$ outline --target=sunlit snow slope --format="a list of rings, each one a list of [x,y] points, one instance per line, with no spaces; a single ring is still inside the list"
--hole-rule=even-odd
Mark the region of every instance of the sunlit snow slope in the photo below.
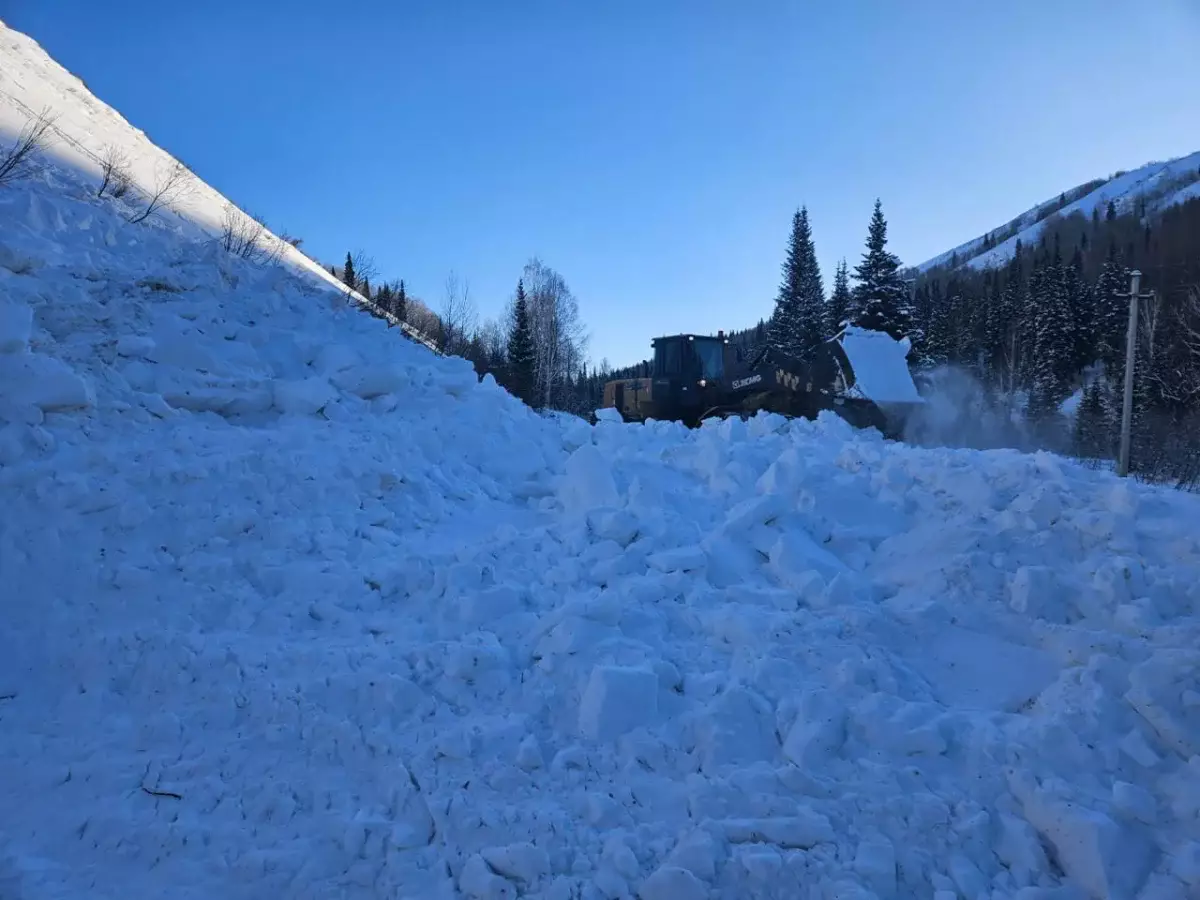
[[[1033,207],[992,233],[1004,238],[990,248],[986,247],[984,234],[917,266],[919,272],[950,264],[956,258],[959,264],[980,270],[1000,266],[1011,260],[1018,240],[1026,247],[1035,245],[1044,227],[1052,217],[1066,217],[1077,212],[1090,217],[1097,208],[1102,215],[1111,201],[1119,213],[1130,213],[1142,207],[1148,216],[1200,195],[1200,151],[1167,161],[1153,162],[1096,183],[1079,186],[1064,194],[1065,205],[1060,205],[1057,197]]]
[[[1054,456],[923,450],[885,442],[829,416],[815,423],[766,416],[694,430],[538,417],[457,361],[403,340],[307,273],[234,261],[169,225],[131,226],[67,164],[0,193],[0,898],[183,898],[939,898],[1195,897],[1200,885],[1200,506],[1195,499],[1085,471]],[[60,90],[51,64],[31,41],[0,31],[0,90],[11,90],[15,72],[86,135],[86,92]]]

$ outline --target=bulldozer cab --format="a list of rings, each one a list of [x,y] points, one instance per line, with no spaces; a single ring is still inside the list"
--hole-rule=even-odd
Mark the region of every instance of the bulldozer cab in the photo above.
[[[727,341],[722,337],[694,335],[675,335],[654,339],[653,378],[658,379],[668,379],[678,381],[687,386],[718,382],[725,377]]]

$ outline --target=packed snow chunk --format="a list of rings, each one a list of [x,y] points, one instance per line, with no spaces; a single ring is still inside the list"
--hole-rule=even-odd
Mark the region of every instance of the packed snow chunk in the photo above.
[[[999,837],[995,844],[994,850],[997,856],[1011,872],[1019,887],[1023,887],[1032,884],[1047,867],[1045,852],[1037,833],[1029,823],[1022,819],[1006,814],[1001,814],[999,824]]]
[[[353,367],[334,373],[329,379],[335,387],[368,400],[387,394],[400,391],[409,383],[405,370],[396,366],[364,366]]]
[[[1011,581],[1009,588],[1009,604],[1012,609],[1023,614],[1057,624],[1062,624],[1068,622],[1067,607],[1062,588],[1052,568],[1047,566],[1023,566],[1018,569]]]
[[[32,312],[29,307],[21,303],[16,303],[0,300],[0,353],[23,353],[28,347],[32,326]]]
[[[581,699],[579,714],[579,729],[584,736],[596,741],[610,741],[635,728],[654,724],[658,718],[658,678],[653,669],[610,665],[599,665],[594,667]]]
[[[489,588],[470,592],[459,602],[459,613],[463,622],[476,628],[519,611],[522,607],[522,593],[508,585],[496,585]]]
[[[877,403],[898,404],[923,403],[922,399],[915,386],[907,364],[907,357],[912,345],[907,337],[897,341],[887,333],[850,326],[843,333],[841,344],[854,373],[854,391]]]
[[[896,857],[894,845],[885,837],[878,836],[866,839],[859,843],[854,861],[854,869],[874,891],[882,898],[894,896],[897,886]]]
[[[708,831],[697,830],[680,841],[668,856],[668,863],[686,869],[702,879],[711,881],[716,875],[717,862],[723,857],[723,851]]]
[[[1145,824],[1152,825],[1158,820],[1157,803],[1153,795],[1141,787],[1127,782],[1117,780],[1112,787],[1112,797],[1114,806],[1124,814]]]
[[[151,355],[155,348],[155,341],[148,336],[140,335],[123,335],[117,342],[115,349],[119,356],[130,359],[144,359]]]
[[[830,552],[817,544],[808,533],[795,529],[784,532],[769,550],[769,561],[774,571],[785,584],[796,585],[807,578],[808,573],[814,571],[827,580],[847,571],[846,566]]]
[[[94,403],[94,393],[91,385],[64,363],[57,359],[35,353],[0,354],[0,401],[19,406],[34,406],[46,412],[86,408]]]
[[[1200,890],[1200,842],[1190,841],[1177,850],[1172,861],[1170,872],[1194,890]]]
[[[466,896],[475,900],[509,900],[518,896],[515,885],[494,872],[480,854],[470,856],[464,865],[459,877],[459,890]]]
[[[740,686],[733,686],[721,694],[702,715],[697,725],[697,743],[703,772],[713,772],[723,766],[736,765],[771,760],[778,751],[771,706],[764,698]]]
[[[315,415],[336,397],[337,393],[326,378],[319,376],[314,376],[300,381],[290,381],[278,380],[273,383],[273,404],[281,413],[302,415]]]
[[[805,806],[798,806],[791,816],[725,820],[723,825],[727,839],[732,843],[766,842],[793,849],[810,849],[818,844],[834,841],[834,831],[831,821],[825,816]]]
[[[599,422],[622,424],[624,420],[619,410],[608,407],[604,407],[594,411],[595,418]]]
[[[532,771],[540,768],[545,764],[542,751],[536,736],[529,734],[524,737],[518,747],[516,758],[516,766],[525,771]]]
[[[946,704],[972,709],[986,709],[1015,712],[1037,696],[1057,678],[1059,671],[1057,664],[1046,652],[957,626],[947,625],[924,637],[905,654],[910,665],[928,680],[938,700]]]
[[[707,555],[702,547],[694,545],[686,547],[674,548],[650,554],[647,558],[647,564],[652,568],[660,572],[669,573],[695,571],[703,569],[707,563]]]
[[[639,886],[637,894],[639,900],[706,900],[709,896],[709,888],[692,873],[685,869],[670,865],[660,867]]]
[[[1154,843],[1141,828],[1119,824],[1107,815],[1061,798],[1021,776],[1011,776],[1010,784],[1021,803],[1026,817],[1054,848],[1056,859],[1068,876],[1099,900],[1133,900],[1157,863],[1158,851]]]
[[[527,885],[533,884],[550,869],[550,861],[546,851],[528,842],[522,842],[499,847],[492,847],[484,849],[481,854],[483,858],[494,871],[508,878],[523,882]]]
[[[1125,696],[1127,700],[1150,725],[1162,740],[1185,759],[1200,753],[1200,668],[1200,650],[1171,648],[1157,651],[1147,660],[1134,668],[1130,675],[1130,687]]]
[[[811,769],[819,766],[838,752],[846,739],[846,708],[833,692],[821,689],[807,693],[800,699],[797,719],[789,730],[783,744],[783,754],[792,762],[804,769]]]
[[[610,540],[623,547],[632,542],[639,532],[639,522],[633,514],[626,510],[601,508],[590,511],[587,515],[588,527],[599,540]]]
[[[621,505],[611,463],[594,444],[587,444],[575,451],[567,460],[558,493],[560,501],[567,513],[582,515],[597,507],[615,508]]]

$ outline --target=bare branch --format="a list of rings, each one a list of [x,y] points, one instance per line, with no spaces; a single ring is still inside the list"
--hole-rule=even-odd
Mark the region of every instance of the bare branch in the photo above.
[[[27,123],[22,129],[13,145],[6,151],[0,151],[0,185],[35,175],[39,172],[41,167],[39,157],[50,147],[54,119],[48,110],[44,110],[32,121]]]
[[[126,193],[130,184],[129,161],[125,152],[115,144],[109,144],[104,148],[101,158],[101,166],[102,182],[97,192],[97,197],[103,197],[105,191],[111,188],[110,192],[111,196],[120,197]]]
[[[450,272],[445,283],[445,293],[439,317],[441,323],[443,352],[452,355],[460,355],[466,350],[470,336],[475,329],[477,314],[470,292],[469,282],[460,283],[457,273]]]
[[[191,191],[192,186],[191,173],[182,163],[175,161],[165,174],[161,174],[156,180],[154,191],[148,197],[146,208],[139,214],[127,220],[133,224],[140,223],[160,209],[172,209],[174,205]]]

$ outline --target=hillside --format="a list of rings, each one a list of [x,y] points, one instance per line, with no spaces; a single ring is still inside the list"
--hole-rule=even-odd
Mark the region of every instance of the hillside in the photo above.
[[[1200,197],[1200,150],[1192,154],[1163,162],[1152,162],[1133,170],[1077,186],[1030,209],[1001,226],[941,254],[915,267],[918,272],[925,273],[938,267],[965,266],[978,270],[1002,266],[1011,259],[1018,242],[1027,247],[1035,245],[1050,220],[1079,213],[1089,218],[1095,214],[1104,215],[1110,202],[1117,214],[1154,215],[1187,200]]]
[[[181,213],[128,222],[135,199],[98,197],[96,171],[60,146],[43,170],[0,187],[0,895],[4,900],[365,897],[698,900],[702,898],[1021,898],[1184,896],[1200,887],[1200,652],[1200,498],[1115,479],[1048,454],[919,449],[885,441],[828,415],[813,423],[764,415],[696,429],[537,415],[459,358],[439,356],[355,308],[338,287],[293,253],[251,262],[211,241],[211,220],[227,200],[200,183]],[[140,160],[141,188],[174,160],[70,79],[30,40],[0,27],[0,90],[49,108],[70,147],[102,137]],[[0,122],[9,131],[22,113],[4,100]]]

